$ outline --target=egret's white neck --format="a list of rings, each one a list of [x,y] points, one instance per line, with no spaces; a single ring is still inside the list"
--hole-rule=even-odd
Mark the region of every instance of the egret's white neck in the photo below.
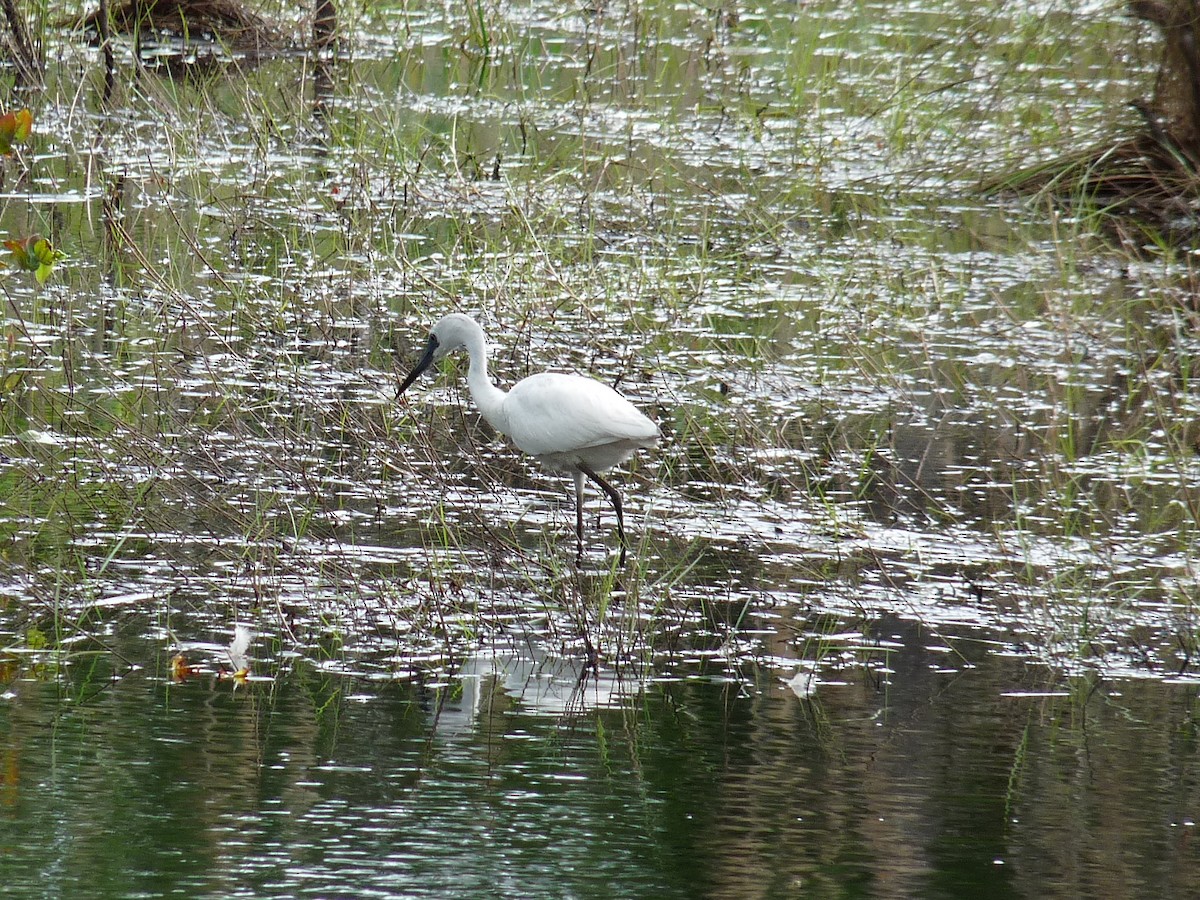
[[[509,431],[502,407],[507,393],[490,382],[487,353],[483,332],[477,329],[466,337],[465,343],[469,358],[468,385],[473,401],[490,425],[506,435]]]

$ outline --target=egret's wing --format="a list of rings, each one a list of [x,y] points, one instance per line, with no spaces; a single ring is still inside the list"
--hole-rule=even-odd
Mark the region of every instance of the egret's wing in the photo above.
[[[629,402],[603,383],[587,377],[554,373],[543,373],[523,379],[510,390],[504,404],[509,434],[518,448],[534,456],[565,453],[617,442],[649,442],[658,436],[658,428]]]

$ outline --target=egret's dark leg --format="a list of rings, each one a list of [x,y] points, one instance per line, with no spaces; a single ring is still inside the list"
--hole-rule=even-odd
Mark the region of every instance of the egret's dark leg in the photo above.
[[[583,532],[584,524],[583,501],[583,482],[584,476],[582,471],[576,470],[573,474],[576,492],[576,514],[577,521],[576,525],[577,543],[577,562],[581,563],[583,558]]]
[[[579,470],[599,486],[607,495],[611,501],[615,511],[617,520],[617,528],[620,546],[620,552],[619,565],[624,565],[626,560],[626,540],[623,525],[623,510],[620,496],[616,489],[602,478],[593,470],[580,462]],[[582,485],[582,479],[577,477],[577,484]],[[582,540],[582,527],[580,523],[580,540]]]

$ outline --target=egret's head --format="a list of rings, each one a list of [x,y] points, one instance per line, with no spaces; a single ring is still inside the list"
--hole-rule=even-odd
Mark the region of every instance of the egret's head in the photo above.
[[[469,346],[472,341],[477,341],[482,349],[483,343],[483,332],[479,325],[466,314],[453,313],[443,317],[434,325],[422,355],[400,385],[398,394],[403,393],[420,375],[447,355],[460,348]]]

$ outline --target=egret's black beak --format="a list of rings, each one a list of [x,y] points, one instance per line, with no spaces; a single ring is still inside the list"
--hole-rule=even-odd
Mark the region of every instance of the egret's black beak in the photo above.
[[[438,347],[438,341],[436,336],[431,335],[422,355],[414,367],[404,379],[397,390],[397,397],[401,394],[423,373],[433,364],[435,353]]]

